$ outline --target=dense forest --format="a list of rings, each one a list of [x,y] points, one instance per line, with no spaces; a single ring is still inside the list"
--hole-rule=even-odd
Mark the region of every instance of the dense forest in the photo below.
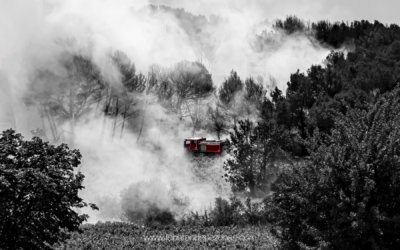
[[[290,77],[285,95],[276,87],[270,94],[270,98],[264,98],[258,107],[260,116],[256,123],[246,120],[239,121],[230,134],[232,160],[226,162],[230,180],[237,189],[249,188],[251,194],[258,190],[265,190],[266,171],[275,166],[273,162],[291,158],[294,162],[280,172],[272,185],[273,194],[266,199],[267,216],[275,225],[279,225],[278,237],[283,240],[285,248],[301,248],[306,247],[360,249],[396,249],[399,243],[398,233],[399,179],[398,145],[399,117],[399,59],[396,55],[400,32],[398,25],[384,25],[378,22],[358,21],[350,23],[331,23],[323,21],[307,26],[295,16],[282,21],[277,21],[275,27],[284,30],[289,36],[303,31],[325,45],[333,48],[350,47],[347,53],[333,51],[326,59],[325,66],[313,65],[305,72],[294,72]]]
[[[128,131],[134,131],[138,141],[142,140],[146,129],[144,114],[147,107],[155,103],[161,105],[172,118],[189,124],[192,136],[204,132],[226,141],[226,159],[223,164],[224,178],[231,186],[233,192],[230,201],[217,197],[213,209],[204,215],[196,213],[177,219],[172,212],[155,207],[144,216],[148,225],[171,224],[192,225],[208,227],[238,225],[270,225],[271,231],[283,249],[398,249],[400,245],[400,65],[400,27],[394,24],[386,25],[377,21],[331,22],[325,21],[307,23],[294,16],[274,22],[273,29],[288,37],[307,36],[311,41],[332,51],[322,65],[311,65],[306,72],[292,72],[285,91],[269,85],[255,75],[242,77],[233,69],[219,85],[213,84],[212,75],[201,61],[181,61],[169,67],[154,65],[146,73],[138,72],[133,61],[122,51],[110,51],[108,63],[119,73],[121,85],[112,84],[113,79],[105,79],[90,55],[66,52],[59,63],[62,72],[44,68],[31,75],[31,83],[24,99],[26,105],[38,108],[43,126],[31,133],[54,143],[66,141],[73,147],[76,123],[91,119],[88,114],[100,113],[113,123],[107,127],[114,138],[123,138]],[[182,10],[162,6],[162,11],[172,12],[179,17],[185,30],[200,48],[212,52],[212,45],[202,27],[224,21],[215,17],[208,19],[202,16],[194,16]],[[271,40],[271,33],[263,32],[256,37],[257,48]],[[6,199],[5,193],[11,187],[0,177],[0,202]],[[4,133],[0,142],[2,146],[12,142],[9,131]],[[9,210],[0,213],[3,218],[13,216]],[[6,156],[0,164],[12,164]],[[6,235],[5,228],[0,226],[0,235]],[[152,6],[155,15],[161,8]],[[8,171],[1,167],[0,176]]]

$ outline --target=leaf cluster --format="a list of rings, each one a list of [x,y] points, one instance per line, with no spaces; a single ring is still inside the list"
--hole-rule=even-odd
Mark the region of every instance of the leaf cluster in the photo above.
[[[82,182],[84,177],[82,173],[76,171],[81,161],[81,153],[77,150],[71,150],[64,143],[56,147],[35,137],[30,141],[25,141],[21,135],[16,133],[12,130],[7,130],[2,133],[0,140],[0,249],[50,249],[53,244],[66,239],[67,232],[77,230],[79,226],[88,216],[78,214],[76,210],[88,205],[78,195],[79,190],[83,189]],[[95,205],[88,204],[95,208]]]

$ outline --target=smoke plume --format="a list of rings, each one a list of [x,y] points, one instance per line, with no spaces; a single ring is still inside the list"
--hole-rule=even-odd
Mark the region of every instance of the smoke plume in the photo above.
[[[0,89],[0,129],[13,128],[27,137],[37,128],[48,130],[55,125],[62,134],[61,141],[70,142],[83,153],[83,161],[81,170],[85,175],[85,189],[81,194],[85,200],[99,204],[100,211],[91,214],[90,221],[105,220],[118,220],[127,216],[128,211],[139,217],[151,206],[167,209],[179,216],[186,211],[208,209],[217,196],[227,197],[230,193],[229,186],[223,179],[222,164],[225,158],[200,159],[184,154],[183,139],[192,136],[191,122],[187,119],[180,119],[162,106],[154,96],[142,93],[134,98],[140,113],[123,132],[115,132],[115,124],[121,127],[121,121],[104,115],[93,103],[83,118],[76,119],[72,141],[70,124],[66,119],[48,120],[38,106],[26,101],[33,96],[32,85],[43,92],[48,89],[49,85],[41,85],[45,80],[50,84],[64,78],[66,86],[74,76],[70,76],[63,63],[68,55],[75,54],[90,58],[97,67],[103,79],[115,88],[121,88],[121,75],[110,62],[110,54],[122,50],[135,65],[136,71],[146,75],[152,65],[168,68],[182,60],[199,61],[207,67],[212,76],[213,84],[217,89],[233,68],[243,78],[252,76],[262,78],[267,88],[275,85],[284,90],[290,75],[298,69],[304,71],[312,64],[320,64],[329,52],[305,34],[287,35],[272,28],[273,20],[268,21],[268,16],[262,16],[259,11],[252,7],[245,11],[222,11],[213,15],[206,12],[193,15],[185,11],[152,4],[147,1],[77,0],[57,1],[53,0],[11,1],[2,0],[0,12]],[[40,83],[34,82],[39,72],[49,72],[57,78],[46,78]],[[205,131],[197,131],[199,136],[216,137]],[[224,1],[225,6],[231,1]],[[134,128],[141,127],[140,131]]]

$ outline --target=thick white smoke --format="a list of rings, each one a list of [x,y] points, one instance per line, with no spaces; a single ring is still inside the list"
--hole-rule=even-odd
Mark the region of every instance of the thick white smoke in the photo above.
[[[106,120],[106,130],[99,125],[103,118],[93,117],[90,121],[79,125],[76,134],[76,145],[81,150],[84,157],[82,171],[86,176],[85,180],[86,188],[81,195],[100,205],[100,211],[92,214],[91,222],[100,219],[121,219],[121,205],[126,206],[126,201],[136,201],[136,203],[128,204],[132,207],[140,207],[145,201],[155,205],[161,209],[169,209],[173,212],[187,212],[191,210],[203,210],[209,208],[215,197],[229,195],[229,187],[222,179],[223,172],[222,167],[222,158],[209,161],[216,165],[206,167],[200,175],[196,173],[196,163],[197,159],[185,154],[183,147],[183,138],[190,137],[191,127],[166,114],[162,107],[157,104],[147,103],[144,125],[146,129],[138,141],[138,134],[125,132],[122,139],[116,138],[112,139],[112,128],[113,120]],[[184,208],[178,206],[176,199],[185,200]],[[141,195],[132,191],[135,187],[145,190]],[[121,197],[125,199],[121,204]],[[207,178],[201,178],[203,174]]]
[[[312,64],[319,64],[329,52],[301,34],[289,37],[271,30],[271,23],[266,22],[257,14],[234,12],[224,12],[215,23],[208,17],[209,24],[203,27],[203,33],[208,35],[204,40],[204,46],[187,33],[178,17],[163,11],[153,12],[149,10],[147,1],[78,0],[56,1],[47,0],[13,1],[0,0],[0,105],[0,129],[13,128],[29,137],[31,129],[42,128],[43,124],[36,107],[26,106],[24,99],[33,75],[39,69],[47,69],[54,72],[62,72],[58,63],[66,51],[83,54],[91,58],[100,67],[101,73],[105,79],[118,79],[114,68],[110,67],[109,53],[116,50],[124,51],[142,73],[146,73],[152,64],[170,66],[181,60],[202,61],[209,69],[215,85],[219,86],[232,69],[237,70],[241,78],[262,76],[268,85],[270,77],[275,78],[280,88],[284,89],[290,74],[298,69],[305,70]],[[91,215],[91,221],[102,219],[121,219],[121,197],[125,197],[138,182],[148,186],[148,192],[137,199],[148,199],[163,207],[179,212],[181,208],[174,203],[176,197],[187,201],[186,209],[199,210],[208,208],[216,196],[229,195],[228,185],[221,179],[223,158],[212,161],[212,165],[202,169],[196,168],[196,160],[184,154],[183,139],[191,135],[190,122],[177,119],[148,96],[148,100],[140,100],[147,105],[144,111],[144,130],[138,142],[138,134],[126,130],[121,139],[111,135],[113,120],[104,117],[98,112],[93,112],[75,124],[75,147],[81,150],[83,157],[82,172],[86,175],[85,184],[86,188],[82,193],[83,198],[100,206],[100,211]],[[269,41],[261,47],[257,46],[256,35],[267,34]],[[159,195],[162,187],[171,195]],[[68,132],[68,124],[59,124]],[[119,81],[109,81],[119,85]],[[130,202],[138,201],[130,197]]]

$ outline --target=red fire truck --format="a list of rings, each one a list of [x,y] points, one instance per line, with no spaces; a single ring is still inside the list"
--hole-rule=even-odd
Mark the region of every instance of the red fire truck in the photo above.
[[[222,141],[218,140],[206,140],[206,138],[202,137],[197,137],[195,138],[188,138],[184,140],[184,146],[186,150],[193,153],[197,153],[210,154],[218,155],[222,153]]]

